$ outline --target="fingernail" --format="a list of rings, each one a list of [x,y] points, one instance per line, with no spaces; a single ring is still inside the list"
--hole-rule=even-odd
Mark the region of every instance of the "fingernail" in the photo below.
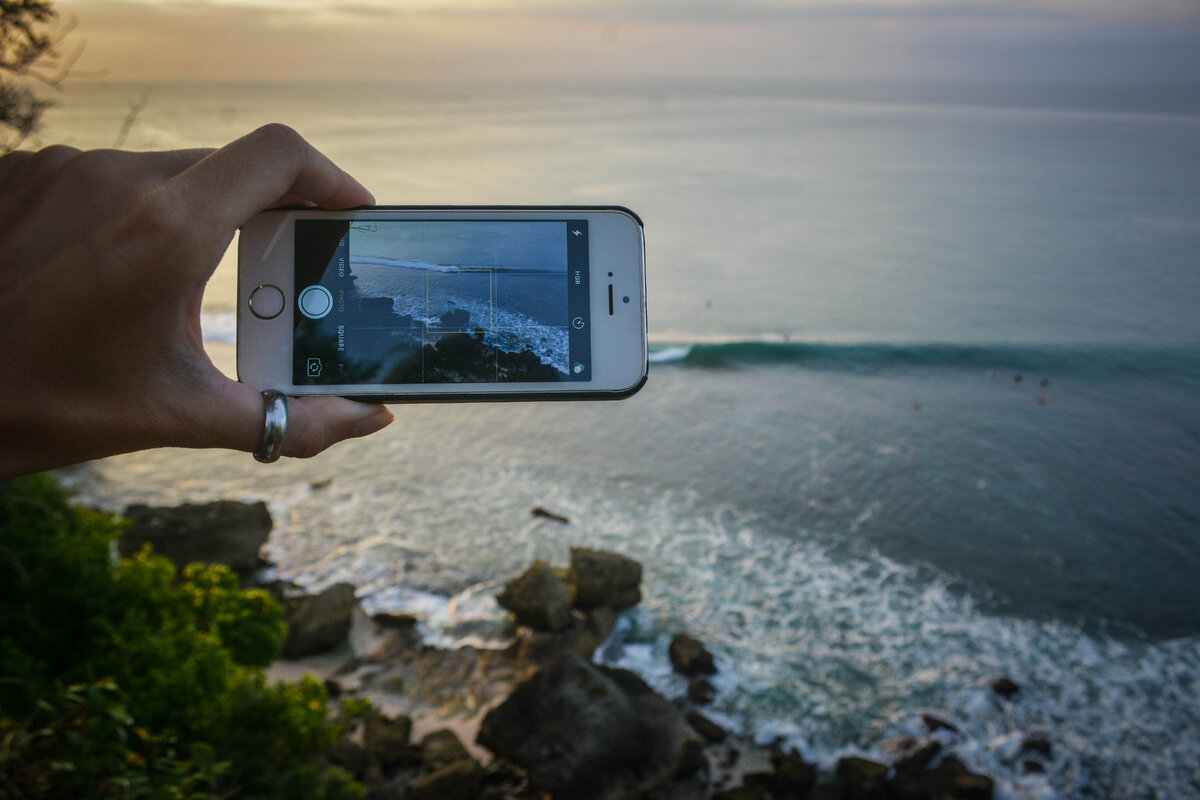
[[[350,434],[351,438],[363,437],[374,433],[382,429],[390,424],[394,421],[394,415],[385,408],[357,422],[353,427]]]

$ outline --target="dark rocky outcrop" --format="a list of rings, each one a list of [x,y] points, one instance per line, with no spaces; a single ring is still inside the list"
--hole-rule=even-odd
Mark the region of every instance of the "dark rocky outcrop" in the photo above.
[[[283,652],[284,658],[297,658],[330,650],[344,642],[350,629],[352,615],[357,605],[354,586],[345,582],[335,584],[316,594],[309,594],[291,584],[277,584],[271,587],[272,594],[285,606],[288,630]]]
[[[347,738],[344,738],[332,745],[325,755],[329,763],[344,770],[355,778],[361,778],[367,770],[370,764],[370,758],[366,751],[363,747]]]
[[[687,690],[687,696],[690,701],[698,705],[706,705],[710,703],[714,700],[716,693],[716,688],[711,682],[704,678],[698,676],[690,679]]]
[[[500,605],[514,614],[518,623],[539,630],[555,632],[565,630],[572,622],[571,610],[573,598],[572,586],[556,571],[545,562],[537,560],[525,573],[509,582],[497,598]]]
[[[669,646],[669,657],[675,671],[686,676],[711,675],[717,672],[713,656],[704,646],[701,642],[687,634],[679,634],[674,637]]]
[[[1052,743],[1048,737],[1042,734],[1031,734],[1024,737],[1021,742],[1021,749],[1025,751],[1030,751],[1038,753],[1047,758],[1051,757],[1053,752],[1053,747]]]
[[[952,723],[934,715],[922,714],[920,718],[922,723],[928,731],[932,733],[941,730],[945,730],[956,735],[959,731],[958,727]]]
[[[533,786],[556,796],[588,800],[592,798],[633,798],[665,782],[678,772],[682,755],[682,720],[673,706],[653,692],[641,679],[629,671],[599,667],[568,655],[516,687],[508,699],[485,716],[478,737],[479,744],[526,769]]]
[[[434,772],[456,762],[469,759],[469,754],[455,733],[448,729],[442,729],[430,733],[421,740],[420,745],[421,761],[427,771]]]
[[[947,755],[936,766],[925,773],[926,796],[947,800],[992,800],[994,792],[994,781],[989,777],[971,772],[957,756]]]
[[[446,331],[459,331],[468,328],[470,324],[470,314],[466,309],[456,308],[442,314],[439,318],[437,328]]]
[[[363,745],[368,754],[382,767],[387,768],[411,759],[410,740],[412,725],[411,719],[405,716],[389,718],[378,712],[372,712],[365,717],[363,724]]]
[[[435,340],[421,347],[419,358],[416,354],[391,368],[382,383],[452,383],[558,381],[565,377],[556,368],[543,362],[536,354],[528,350],[512,353],[490,346],[483,341],[483,330],[473,333],[447,333],[437,336]]]
[[[1019,685],[1009,677],[1005,676],[1001,676],[991,680],[990,684],[992,691],[1006,699],[1010,699],[1021,690]]]
[[[389,612],[378,612],[372,616],[372,620],[382,628],[391,630],[404,631],[410,631],[416,627],[419,622],[418,618],[412,614]]]
[[[249,573],[260,565],[259,550],[266,541],[272,528],[272,519],[264,502],[244,503],[232,501],[219,501],[205,504],[184,504],[172,507],[153,507],[141,504],[131,505],[124,512],[131,525],[118,542],[119,552],[126,557],[132,556],[148,542],[157,553],[167,557],[181,568],[193,562],[223,564],[240,573]]]
[[[742,786],[731,789],[719,791],[712,795],[713,800],[768,800],[761,792],[755,789],[745,786]]]
[[[694,711],[686,714],[686,721],[697,734],[708,743],[717,744],[725,741],[727,734],[723,728],[707,717]]]
[[[885,764],[861,757],[849,756],[839,759],[836,767],[834,784],[840,787],[844,800],[888,800],[887,779],[889,767]]]
[[[642,576],[642,567],[637,561],[621,555],[593,549],[572,547],[570,553],[570,572],[576,591],[575,604],[582,609],[605,607],[620,610],[636,605],[641,599],[640,584]]]
[[[779,800],[786,800],[803,797],[817,781],[817,771],[815,766],[805,761],[801,755],[793,749],[785,752],[773,754],[771,758],[772,767],[770,787],[771,794]]]
[[[409,786],[405,797],[409,800],[474,800],[478,797],[485,775],[483,768],[477,761],[468,758],[454,762],[434,772],[424,775]]]
[[[537,518],[545,519],[563,524],[570,524],[570,519],[564,515],[553,512],[540,506],[536,506],[531,509],[531,515]]]

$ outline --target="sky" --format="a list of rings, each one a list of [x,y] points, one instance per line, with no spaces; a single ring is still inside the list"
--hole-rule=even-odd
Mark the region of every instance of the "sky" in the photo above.
[[[963,82],[1200,85],[1200,0],[57,0],[58,10],[78,23],[70,40],[87,42],[77,70],[102,72],[112,79],[247,79],[473,81],[750,78],[852,80],[859,79],[927,80]]]

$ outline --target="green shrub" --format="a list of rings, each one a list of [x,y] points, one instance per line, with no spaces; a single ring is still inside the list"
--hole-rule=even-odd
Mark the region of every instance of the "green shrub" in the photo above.
[[[223,566],[189,565],[180,576],[171,562],[147,549],[124,561],[115,558],[112,542],[126,527],[122,518],[70,505],[67,495],[44,475],[0,483],[0,800],[10,797],[149,798],[292,798],[326,800],[363,797],[363,789],[342,772],[323,766],[321,756],[345,731],[330,718],[325,687],[310,678],[295,684],[268,685],[261,669],[279,656],[284,633],[283,610],[265,591],[240,589],[236,576]]]

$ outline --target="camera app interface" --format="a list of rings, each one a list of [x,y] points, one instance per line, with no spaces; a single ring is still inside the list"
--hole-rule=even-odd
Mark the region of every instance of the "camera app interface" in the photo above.
[[[373,221],[361,220],[299,220],[295,229],[294,381],[295,385],[434,384],[583,381],[591,378],[588,282],[588,230],[586,221]]]

